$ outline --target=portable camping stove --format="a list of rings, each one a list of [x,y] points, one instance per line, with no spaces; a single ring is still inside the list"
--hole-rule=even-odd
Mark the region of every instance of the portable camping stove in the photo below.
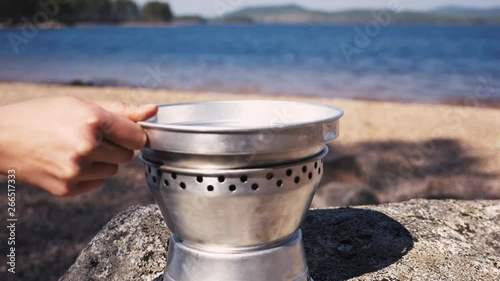
[[[325,144],[338,136],[338,121],[344,112],[336,107],[308,103],[273,101],[222,101],[161,105],[156,117],[140,123],[148,135],[148,143],[141,153],[141,159],[145,165],[147,182],[171,232],[164,281],[311,281],[309,274],[302,241],[302,234],[299,228],[308,210],[322,174],[323,157],[329,152]]]

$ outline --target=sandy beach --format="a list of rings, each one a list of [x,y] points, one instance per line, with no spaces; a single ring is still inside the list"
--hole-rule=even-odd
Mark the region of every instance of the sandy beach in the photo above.
[[[431,105],[370,101],[297,97],[181,92],[177,91],[124,88],[104,88],[0,82],[0,106],[29,99],[61,95],[68,95],[94,99],[113,100],[139,104],[215,100],[269,99],[295,100],[333,104],[342,108],[346,112],[341,121],[341,136],[330,146],[331,152],[325,162],[325,171],[321,186],[313,204],[316,207],[336,205],[353,205],[403,201],[412,198],[426,198],[487,199],[500,198],[500,109],[467,107],[447,105]],[[50,280],[57,279],[73,262],[80,251],[105,223],[118,212],[132,205],[154,203],[144,182],[141,163],[136,159],[129,164],[124,165],[118,174],[107,182],[103,188],[79,197],[68,199],[56,198],[36,189],[20,186],[17,192],[19,223],[18,236],[19,276],[23,280],[37,280],[41,275]],[[0,205],[5,206],[7,202],[5,193],[0,196]],[[6,266],[3,255],[0,259],[0,272]],[[0,218],[5,221],[5,212],[1,212]],[[1,244],[0,252],[4,252],[6,246]]]
[[[488,160],[481,164],[481,170],[487,172],[494,172],[500,169],[500,110],[492,108],[478,108],[448,105],[430,105],[353,100],[275,96],[247,95],[212,93],[199,93],[129,88],[102,88],[47,85],[1,82],[0,87],[1,98],[0,105],[13,103],[28,99],[62,95],[68,95],[94,99],[122,101],[136,104],[155,103],[166,103],[211,100],[273,99],[316,102],[337,105],[345,111],[345,115],[341,120],[341,136],[334,144],[351,146],[357,143],[368,142],[400,141],[414,143],[436,139],[452,139],[460,142],[467,151]]]

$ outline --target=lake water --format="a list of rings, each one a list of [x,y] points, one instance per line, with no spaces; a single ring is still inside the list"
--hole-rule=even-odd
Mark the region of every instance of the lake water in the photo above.
[[[485,82],[500,85],[500,26],[396,26],[382,27],[379,33],[372,33],[363,41],[355,40],[359,30],[363,30],[365,26],[343,25],[188,25],[168,27],[79,27],[55,30],[40,30],[15,52],[8,38],[9,33],[21,34],[21,30],[0,30],[0,80],[66,83],[79,80],[99,85],[115,85],[200,91],[215,91],[288,95],[310,95],[330,97],[409,100],[431,102],[443,99],[473,96],[477,88]],[[490,91],[489,96],[500,97],[500,91]],[[355,52],[346,56],[348,46]]]

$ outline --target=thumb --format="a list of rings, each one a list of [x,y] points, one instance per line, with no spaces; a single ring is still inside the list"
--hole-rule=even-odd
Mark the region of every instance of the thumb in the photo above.
[[[152,117],[156,114],[158,110],[158,106],[155,104],[148,104],[139,106],[127,103],[122,102],[102,101],[94,101],[97,105],[112,113],[118,114],[127,118],[134,122],[141,121],[148,119]]]

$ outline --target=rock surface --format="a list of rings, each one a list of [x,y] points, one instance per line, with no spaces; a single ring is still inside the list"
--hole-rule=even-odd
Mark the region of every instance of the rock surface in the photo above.
[[[458,201],[424,200],[420,199],[400,203],[352,208],[339,208],[319,209],[310,211],[303,225],[304,243],[310,268],[315,281],[354,280],[412,281],[425,280],[500,280],[500,201]],[[166,261],[165,253],[168,242],[168,232],[163,223],[160,213],[155,205],[132,207],[112,219],[82,252],[76,262],[60,280],[153,280],[162,274]]]
[[[98,233],[81,253],[76,262],[60,280],[148,280],[152,280],[164,271],[169,234],[156,204],[146,206],[135,206],[116,216]]]

